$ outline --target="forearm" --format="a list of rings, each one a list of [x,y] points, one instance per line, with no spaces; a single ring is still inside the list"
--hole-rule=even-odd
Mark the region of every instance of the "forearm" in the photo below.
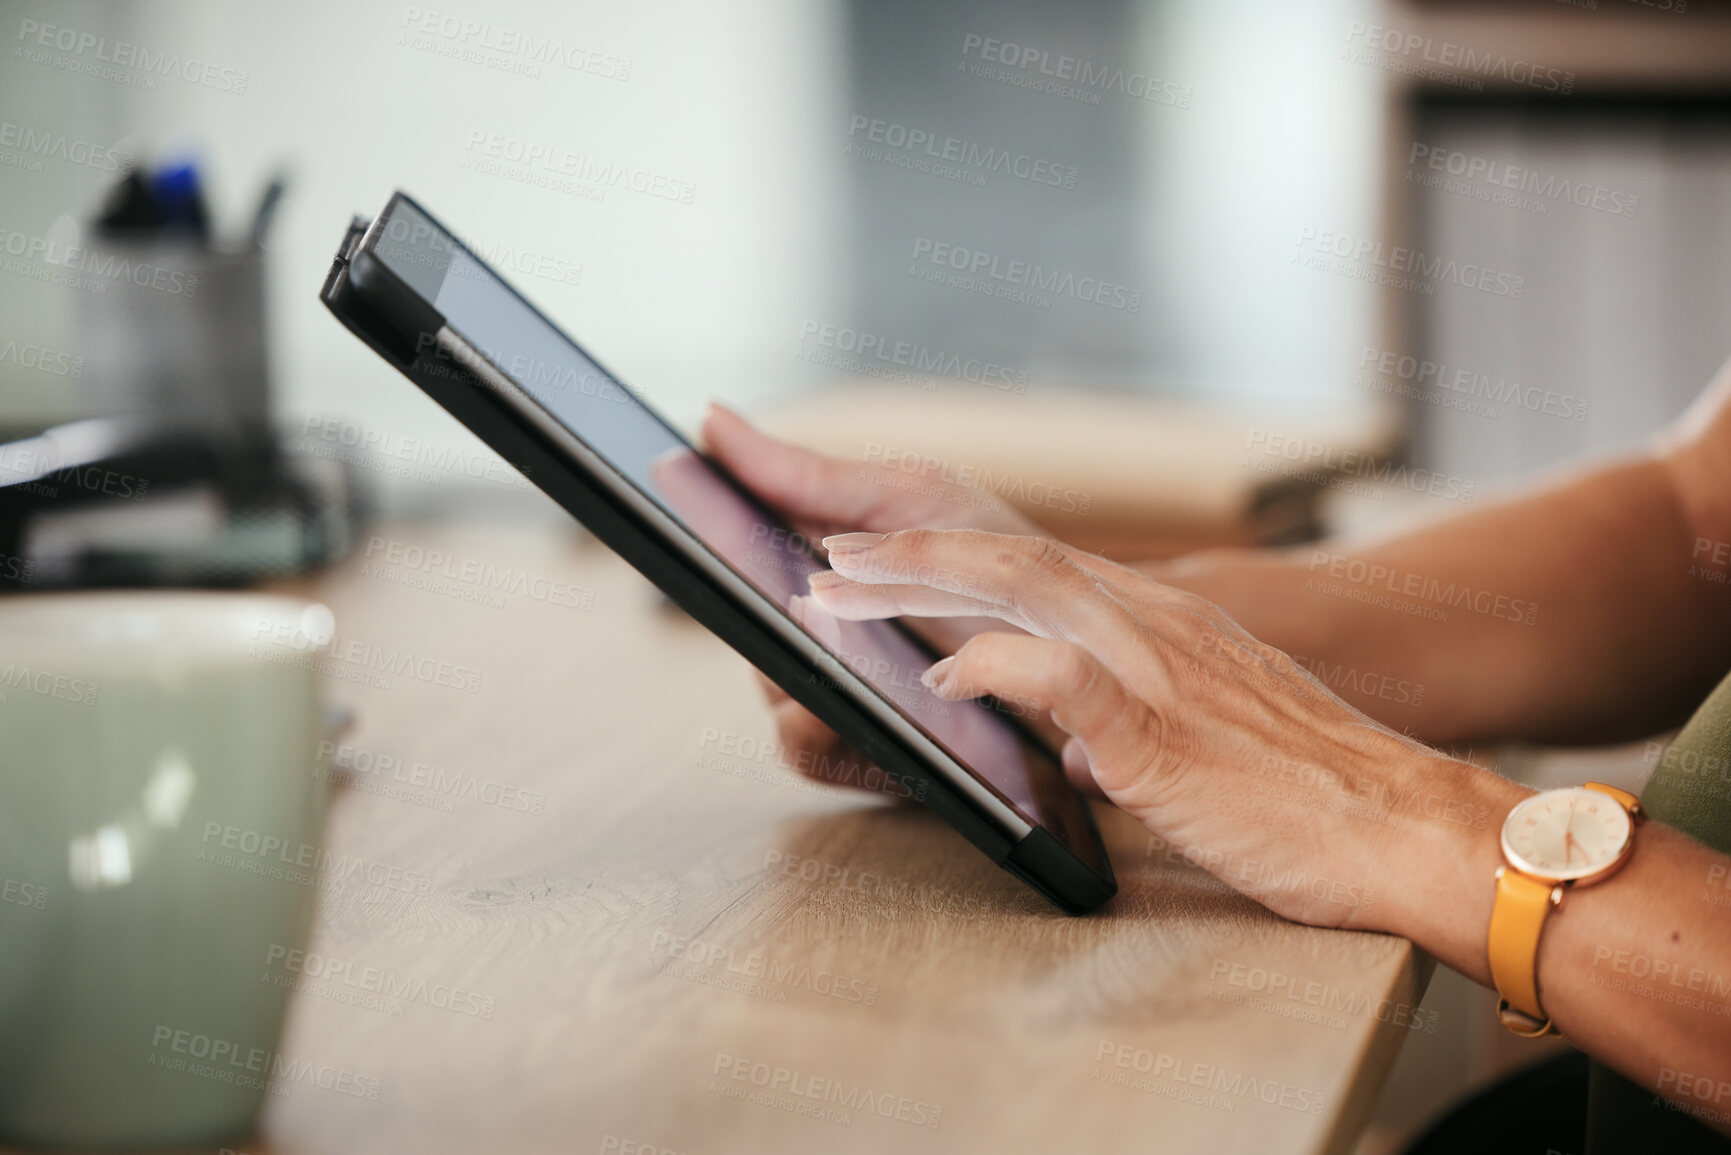
[[[1714,914],[1731,900],[1731,860],[1669,828],[1650,821],[1637,830],[1634,852],[1625,868],[1604,882],[1572,888],[1547,920],[1536,959],[1543,1008],[1570,1041],[1654,1092],[1718,1113],[1701,1118],[1725,1131],[1731,1115],[1731,922]],[[1491,811],[1483,828],[1435,822],[1409,824],[1400,834],[1401,850],[1385,860],[1397,881],[1387,888],[1381,928],[1409,937],[1446,963],[1485,985],[1491,984],[1486,946],[1496,870],[1503,862],[1497,834],[1505,814],[1529,792],[1465,763],[1432,759],[1410,771],[1415,778]],[[1699,1079],[1708,1079],[1711,1095],[1701,1096]]]
[[[1436,743],[1505,736],[1580,743],[1643,736],[1677,723],[1724,672],[1725,641],[1731,637],[1731,589],[1702,578],[1694,560],[1699,537],[1679,499],[1672,472],[1661,460],[1646,458],[1579,475],[1530,494],[1363,545],[1321,543],[1291,550],[1218,552],[1146,567],[1159,580],[1200,594],[1220,605],[1259,638],[1288,652],[1348,701],[1384,723]]]
[[[1490,978],[1486,946],[1505,819],[1530,790],[1370,721],[1293,668],[1285,653],[1251,635],[1214,604],[1059,544],[962,530],[827,537],[832,572],[810,578],[812,601],[843,621],[988,613],[1024,632],[989,631],[926,671],[921,680],[941,699],[1038,703],[1063,735],[1065,774],[1096,788],[1160,839],[1276,913],[1305,923],[1401,934],[1482,983]],[[1710,1024],[1688,1003],[1655,999],[1637,1035],[1628,1009],[1597,980],[1634,955],[1663,956],[1671,973],[1731,1013],[1731,928],[1697,897],[1717,877],[1731,876],[1731,859],[1651,823],[1637,834],[1631,862],[1616,876],[1572,889],[1537,952],[1536,973],[1544,1007],[1574,1040],[1661,1093],[1684,1093],[1680,1073],[1731,1089],[1731,1014],[1716,1014]],[[1552,835],[1572,861],[1572,808]]]

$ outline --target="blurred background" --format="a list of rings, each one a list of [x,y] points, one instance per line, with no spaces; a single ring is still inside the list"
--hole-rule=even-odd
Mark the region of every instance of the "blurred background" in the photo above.
[[[416,196],[633,387],[688,427],[716,396],[797,437],[855,456],[895,444],[993,471],[1086,497],[1072,535],[1108,548],[1126,524],[1163,526],[1172,551],[1220,542],[1289,541],[1475,499],[1560,461],[1630,448],[1684,410],[1731,348],[1731,10],[1697,0],[1460,1],[930,0],[401,4],[25,0],[5,6],[10,50],[0,71],[0,435],[14,446],[97,415],[173,412],[215,452],[262,438],[296,481],[288,545],[236,539],[154,574],[230,581],[340,557],[366,517],[563,518],[474,439],[333,321],[315,294],[352,214],[371,214],[398,187]],[[67,254],[98,251],[122,176],[133,169],[194,174],[206,217],[200,255],[177,250],[158,264],[199,284],[166,289]],[[1365,1150],[1379,1150],[1511,1058],[1489,1014],[1445,1013],[1449,1039],[1405,1051]],[[16,555],[70,579],[141,561],[127,533],[13,510],[0,520]],[[167,405],[133,379],[144,347],[169,357],[223,334],[237,424],[225,427],[196,396]],[[163,505],[149,534],[222,523],[223,511],[190,512],[169,486],[127,509]],[[1426,1006],[1484,997],[1439,972]],[[563,64],[513,50],[526,37],[567,45]],[[276,508],[277,481],[252,478],[248,508]],[[163,50],[200,63],[194,75],[150,66]],[[102,59],[119,42],[141,51],[126,64]]]
[[[1138,0],[1068,5],[749,3],[576,11],[516,2],[474,12],[409,6],[53,3],[12,5],[15,18],[211,63],[212,84],[134,69],[106,84],[78,70],[94,52],[30,45],[0,73],[9,132],[1,174],[13,250],[94,217],[122,164],[196,163],[217,235],[241,237],[272,174],[288,176],[263,270],[273,415],[290,430],[316,415],[482,450],[333,326],[312,294],[349,213],[372,211],[398,186],[422,197],[655,404],[688,421],[711,395],[753,408],[824,395],[879,370],[849,342],[909,343],[936,366],[997,365],[1018,384],[992,401],[1108,390],[1338,425],[1340,441],[1410,452],[1413,464],[1489,485],[1579,452],[1629,446],[1679,411],[1720,361],[1730,230],[1721,10],[1631,3],[1215,4]],[[78,357],[88,291],[49,286],[17,267],[0,281],[7,332]],[[100,385],[4,359],[0,361],[0,427],[20,431],[81,416]],[[1490,68],[1413,69],[1412,54],[1371,45],[1368,28],[1481,47]],[[523,157],[541,149],[659,177],[674,197],[567,178]],[[574,38],[578,65],[537,64],[485,40],[514,32]],[[1471,375],[1467,389],[1380,369],[1387,353]],[[1379,286],[1402,247],[1448,264],[1441,274]],[[391,508],[427,501],[428,487],[372,471]],[[1060,290],[992,296],[1015,261]],[[927,278],[979,260],[999,272],[963,285]],[[1458,268],[1491,270],[1518,295],[1469,287]],[[1086,85],[1042,76],[1069,57]],[[918,388],[969,382],[939,368]]]

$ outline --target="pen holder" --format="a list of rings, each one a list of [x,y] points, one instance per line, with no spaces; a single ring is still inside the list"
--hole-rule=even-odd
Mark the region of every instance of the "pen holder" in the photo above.
[[[223,249],[165,240],[129,242],[98,238],[85,253],[80,274],[92,282],[80,296],[83,345],[86,354],[85,407],[90,416],[140,417],[221,446],[238,448],[270,437],[270,398],[264,302],[264,253],[257,248]]]

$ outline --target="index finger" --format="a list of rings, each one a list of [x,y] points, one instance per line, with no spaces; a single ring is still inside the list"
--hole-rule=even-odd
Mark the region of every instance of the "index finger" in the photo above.
[[[825,540],[833,570],[843,578],[868,587],[884,599],[884,616],[963,613],[966,604],[976,613],[998,617],[1039,636],[1079,642],[1107,659],[1130,657],[1133,648],[1142,650],[1142,625],[1113,584],[1070,559],[1067,548],[1049,539],[1012,536],[969,530],[907,530],[869,541],[866,535],[850,534]],[[929,589],[947,596],[935,599],[923,594]],[[824,595],[821,582],[812,591],[820,600]]]
[[[907,478],[881,464],[827,456],[769,436],[723,406],[712,402],[701,427],[707,450],[754,494],[796,518],[829,525],[879,527],[895,527],[923,523],[958,524],[978,510],[978,503],[962,504],[941,502],[922,495],[931,485],[912,492],[903,485]]]

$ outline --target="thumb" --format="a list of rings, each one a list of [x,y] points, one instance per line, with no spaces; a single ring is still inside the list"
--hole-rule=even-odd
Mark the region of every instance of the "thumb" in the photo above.
[[[1064,773],[1074,788],[1086,796],[1105,799],[1107,795],[1094,776],[1090,762],[1081,742],[1073,736],[1064,741],[1061,751],[1061,760]]]
[[[761,500],[793,517],[822,523],[866,526],[884,509],[886,496],[894,492],[866,481],[867,469],[861,464],[819,454],[766,435],[737,414],[719,404],[711,403],[702,422],[703,441],[710,454]]]

